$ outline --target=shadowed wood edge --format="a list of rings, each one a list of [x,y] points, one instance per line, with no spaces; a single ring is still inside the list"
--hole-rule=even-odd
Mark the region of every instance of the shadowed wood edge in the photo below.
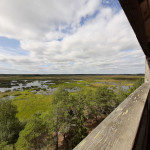
[[[91,133],[74,148],[74,150],[131,150],[133,146],[134,142],[138,129],[142,115],[147,98],[149,91],[149,83],[145,83],[142,85],[123,101],[109,116],[94,129]]]

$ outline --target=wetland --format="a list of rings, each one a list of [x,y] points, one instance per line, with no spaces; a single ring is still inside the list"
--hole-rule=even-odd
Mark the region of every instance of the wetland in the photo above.
[[[102,75],[65,75],[59,75],[53,76],[55,75],[43,76],[35,76],[31,75],[27,76],[24,77],[23,75],[17,76],[19,75],[13,76],[7,76],[1,75],[0,78],[0,92],[17,91],[21,91],[29,89],[32,89],[36,91],[42,90],[45,91],[52,91],[61,85],[64,85],[68,91],[72,92],[74,91],[75,92],[80,90],[80,87],[88,86],[91,87],[96,87],[106,85],[117,89],[121,88],[124,90],[128,90],[133,84],[136,79],[141,78],[144,76],[139,76],[115,75],[106,76]]]
[[[23,146],[25,150],[30,149],[49,149],[55,149],[56,141],[59,149],[71,149],[83,139],[90,132],[129,95],[144,82],[144,75],[0,75],[0,116],[5,116],[1,119],[7,120],[10,117],[10,122],[14,123],[11,119],[14,117],[13,121],[19,119],[15,122],[18,127],[14,130],[10,131],[14,134],[18,134],[18,138],[14,137],[16,141],[8,144],[4,142],[0,143],[0,148],[2,147],[13,150],[13,149],[20,150]],[[8,125],[6,125],[1,126],[4,134],[7,131],[3,127]],[[12,109],[12,115],[7,117],[4,115],[10,114]],[[36,142],[40,139],[40,145]],[[18,126],[18,121],[21,126],[22,127]],[[36,131],[37,137],[34,137]],[[8,121],[9,125],[12,125]],[[79,134],[79,136],[75,136]]]

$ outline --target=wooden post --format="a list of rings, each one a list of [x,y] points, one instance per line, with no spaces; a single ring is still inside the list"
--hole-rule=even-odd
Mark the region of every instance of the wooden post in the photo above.
[[[145,67],[145,82],[150,82],[150,58],[146,56]]]

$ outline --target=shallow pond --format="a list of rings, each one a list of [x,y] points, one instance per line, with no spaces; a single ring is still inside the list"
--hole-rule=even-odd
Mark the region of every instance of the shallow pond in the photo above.
[[[13,91],[17,90],[21,90],[31,88],[35,89],[34,88],[46,89],[48,88],[50,84],[56,84],[51,81],[53,80],[33,80],[35,81],[29,80],[21,80],[15,81],[17,80],[11,80],[13,81],[8,81],[1,83],[0,84],[0,92]]]
[[[50,88],[49,86],[56,83],[53,82],[55,81],[49,80],[33,80],[35,81],[31,80],[21,80],[15,81],[17,80],[14,80],[10,81],[0,82],[0,92],[12,91],[19,90],[29,89],[33,89],[32,93],[33,92],[37,94],[48,95],[49,95],[53,94],[54,90],[55,92],[57,88]],[[70,89],[66,88],[66,90],[69,92],[77,92],[81,90],[80,88],[76,87]]]

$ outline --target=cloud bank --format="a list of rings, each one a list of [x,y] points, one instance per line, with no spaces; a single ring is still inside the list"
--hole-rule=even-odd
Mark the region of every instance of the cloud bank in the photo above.
[[[24,1],[16,0],[1,0],[0,11],[0,37],[5,38],[7,42],[19,41],[19,45],[14,46],[4,45],[0,40],[0,73],[22,73],[57,74],[73,73],[80,74],[84,73],[93,74],[105,74],[136,73],[144,73],[144,55],[132,30],[122,9],[116,4],[117,2],[109,4],[110,2],[106,0],[56,0],[22,0]]]

